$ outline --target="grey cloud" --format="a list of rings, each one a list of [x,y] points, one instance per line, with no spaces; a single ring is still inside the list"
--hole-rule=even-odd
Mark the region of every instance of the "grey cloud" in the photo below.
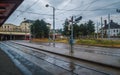
[[[45,4],[49,4],[48,3],[53,6],[60,9],[71,10],[69,9],[74,10],[84,10],[82,11],[66,11],[56,10],[56,19],[57,17],[56,24],[56,28],[58,28],[62,27],[62,24],[66,18],[68,18],[73,15],[77,16],[77,17],[81,15],[82,17],[83,15],[83,20],[93,19],[93,20],[97,18],[97,17],[104,16],[105,16],[110,13],[111,14],[116,14],[116,13],[115,9],[110,9],[113,8],[120,8],[120,0],[38,0],[38,1],[38,2],[31,6],[31,4],[37,1],[37,0],[25,0],[24,1],[21,5],[17,10],[21,10],[23,11],[30,7],[32,8],[26,11],[33,12],[34,12],[42,14],[52,14],[53,12],[52,13],[52,8],[47,8],[46,9]],[[38,18],[40,19],[45,18],[50,20],[46,20],[52,24],[52,20],[52,16],[41,15],[26,13],[27,12],[23,13],[22,13],[18,11],[14,12],[8,20],[7,22],[19,25],[22,20],[23,22],[23,18],[25,17],[29,19],[33,19],[33,20]],[[92,11],[84,11],[86,10],[94,10]],[[22,14],[18,17],[16,16],[20,14],[20,13]],[[105,10],[100,10],[102,9],[107,9]],[[51,19],[49,19],[50,17]],[[94,11],[95,10],[97,11]]]

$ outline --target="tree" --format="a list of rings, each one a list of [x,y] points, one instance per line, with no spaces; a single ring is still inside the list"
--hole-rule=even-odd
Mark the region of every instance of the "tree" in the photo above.
[[[80,33],[79,29],[79,26],[77,24],[73,24],[73,34],[74,38],[78,38],[79,36],[79,31]]]
[[[64,25],[63,31],[63,35],[68,36],[70,36],[71,32],[71,26],[68,20],[69,19],[66,19]],[[73,23],[73,35],[76,39],[79,35],[79,32],[78,34],[79,30],[79,26],[75,23],[74,25]]]
[[[81,24],[79,27],[79,32],[81,35],[86,36],[88,34],[87,31],[87,23],[83,23],[85,24]]]
[[[120,37],[120,33],[118,33],[117,36]]]
[[[95,29],[94,24],[92,20],[89,20],[88,22],[80,25],[79,28],[79,33],[84,36],[91,35],[95,32]]]
[[[64,25],[63,28],[63,35],[68,36],[70,35],[70,29],[69,31],[70,28],[68,19],[66,19],[64,24],[62,25]]]
[[[49,28],[47,27],[47,23],[43,20],[40,21],[41,25],[42,30],[41,28],[41,30],[42,34],[41,32],[42,36],[41,34],[42,38],[46,37],[44,38],[48,37],[49,33]]]
[[[47,23],[43,20],[36,20],[31,26],[31,32],[34,37],[39,38],[47,38],[49,33],[49,28],[47,27]]]
[[[74,38],[78,38],[80,34],[81,35],[83,36],[92,35],[95,31],[95,29],[94,24],[92,20],[90,20],[86,23],[78,25],[77,23],[73,24],[73,34]],[[71,27],[70,27],[68,19],[66,19],[64,24],[63,31],[63,35],[70,36],[71,32],[69,31],[71,31]]]
[[[87,31],[88,35],[90,35],[94,33],[95,32],[95,28],[94,24],[92,20],[89,20],[87,23]]]

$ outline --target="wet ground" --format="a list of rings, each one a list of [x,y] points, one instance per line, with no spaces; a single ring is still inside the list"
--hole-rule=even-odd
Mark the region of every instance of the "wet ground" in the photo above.
[[[28,71],[28,74],[26,72],[26,75],[117,75],[119,74],[116,74],[109,70],[110,71],[105,70],[105,68],[102,70],[91,67],[87,65],[84,65],[80,63],[77,63],[75,60],[71,59],[67,59],[64,57],[61,58],[60,56],[47,53],[39,50],[38,52],[38,50],[23,46],[15,44],[16,43],[12,43],[8,41],[9,42],[2,42],[0,45],[1,48],[5,51],[6,51],[22,64],[27,70],[25,71]]]
[[[120,49],[118,48],[111,48],[99,47],[93,46],[89,46],[85,45],[87,46],[83,45],[74,45],[74,49],[72,50],[77,50],[82,52],[86,52],[100,54],[107,55],[120,57]],[[60,43],[56,43],[55,47],[66,49],[70,49],[70,45],[68,44]],[[33,43],[47,46],[51,46],[52,47],[53,46],[52,43],[43,43],[33,42]]]
[[[22,73],[15,65],[7,55],[8,54],[5,54],[0,48],[0,75],[24,75]]]

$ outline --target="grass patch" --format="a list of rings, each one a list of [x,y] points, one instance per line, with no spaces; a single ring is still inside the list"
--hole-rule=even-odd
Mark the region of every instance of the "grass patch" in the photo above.
[[[37,38],[39,39],[36,38],[31,40],[34,42],[48,42],[48,39],[46,38],[41,38],[43,39]]]
[[[77,39],[75,44],[86,45],[98,46],[109,47],[115,47],[120,48],[120,40],[109,40],[95,39]],[[50,41],[48,38],[40,39],[41,38],[37,39],[32,39],[33,42],[50,42],[48,41],[53,42],[52,38]],[[55,42],[63,43],[67,43],[68,45],[68,39],[55,39]]]
[[[54,41],[61,43],[68,43],[68,40],[66,39],[57,39]]]
[[[51,38],[50,40],[47,38],[42,38],[44,39],[40,38],[36,39],[36,38],[31,40],[34,42],[50,42],[48,41],[53,42],[53,40]],[[68,40],[66,39],[55,39],[55,42],[64,43],[68,43]]]
[[[76,44],[89,45],[99,46],[110,47],[120,47],[120,41],[118,40],[108,40],[94,39],[79,39],[81,40],[77,40]]]

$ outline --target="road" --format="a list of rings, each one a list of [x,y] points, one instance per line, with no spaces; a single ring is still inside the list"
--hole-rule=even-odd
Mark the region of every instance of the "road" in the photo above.
[[[27,47],[20,45],[14,43],[9,41],[5,41],[7,42],[2,42],[1,41],[0,46],[2,50],[7,52],[10,55],[14,57],[13,61],[15,59],[25,67],[22,67],[26,69],[23,69],[27,72],[26,75],[28,74],[35,75],[119,75],[119,70],[108,67],[107,67],[100,65],[85,61],[79,60],[74,59],[58,55],[50,53],[35,49],[28,47]],[[67,48],[68,48],[68,46],[63,44],[60,45],[57,47]],[[79,46],[75,46],[76,50],[78,50]],[[119,49],[117,49],[116,48],[115,53],[116,54],[117,51],[119,51]],[[96,49],[94,50],[98,51],[100,50],[95,50],[98,48],[96,47],[95,47]],[[86,47],[82,47],[87,49],[89,48]],[[118,57],[120,55],[118,55],[114,55]],[[81,51],[84,51],[84,49],[82,50],[81,48]],[[107,50],[102,50],[105,51],[109,51]],[[63,45],[63,47],[61,46]],[[90,52],[89,50],[88,52]],[[110,55],[112,55],[111,53]]]

